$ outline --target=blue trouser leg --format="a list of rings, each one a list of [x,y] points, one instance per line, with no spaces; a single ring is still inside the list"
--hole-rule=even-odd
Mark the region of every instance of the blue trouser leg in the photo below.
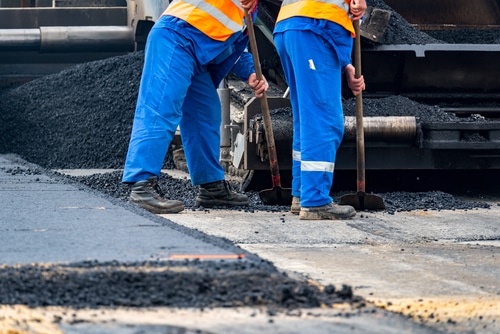
[[[341,67],[334,49],[321,36],[309,31],[291,30],[275,35],[275,43],[289,84],[294,120],[293,148],[294,152],[292,194],[300,194],[301,206],[307,207],[320,206],[333,202],[330,193],[333,180],[336,152],[341,142],[343,136],[344,126],[341,96]]]
[[[299,108],[296,97],[297,92],[297,82],[296,82],[292,64],[290,58],[287,54],[282,33],[278,33],[274,35],[275,45],[280,58],[290,92],[289,93],[293,117],[293,130],[292,153],[292,196],[301,197],[300,190],[301,192],[300,155],[300,115],[298,112]]]
[[[220,162],[220,140],[221,106],[219,97],[208,72],[204,72],[194,76],[182,108],[183,112],[183,116],[180,125],[181,136],[192,184],[197,185],[222,180],[224,179],[224,170]]]
[[[193,76],[197,68],[197,64],[189,44],[179,35],[165,29],[153,29],[149,35],[146,49],[145,60],[133,125],[122,181],[128,183],[144,180],[154,175],[159,176],[169,146],[182,117],[182,106]]]

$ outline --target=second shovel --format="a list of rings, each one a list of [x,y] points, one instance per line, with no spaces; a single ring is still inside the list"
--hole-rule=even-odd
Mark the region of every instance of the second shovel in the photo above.
[[[350,205],[359,210],[382,210],[386,208],[382,198],[376,195],[365,193],[365,166],[364,143],[363,112],[362,93],[359,93],[356,97],[356,136],[357,158],[357,193],[345,195],[341,197],[340,202],[341,205]],[[361,52],[359,28],[359,20],[353,21],[356,33],[355,44],[355,75],[357,79],[361,76]]]
[[[272,126],[268,102],[265,90],[262,98],[260,98],[266,137],[272,180],[273,189],[266,189],[259,192],[259,196],[263,203],[267,205],[282,205],[284,206],[291,205],[292,199],[291,189],[281,187],[281,180],[279,170],[277,155]],[[247,11],[245,15],[252,54],[257,78],[260,82],[263,78],[258,52],[256,39],[253,24],[251,18]]]

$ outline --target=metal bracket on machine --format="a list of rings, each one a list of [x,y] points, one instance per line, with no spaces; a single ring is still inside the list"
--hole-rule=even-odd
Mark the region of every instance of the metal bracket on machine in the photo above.
[[[258,127],[260,125],[254,123],[254,117],[262,112],[259,100],[254,97],[248,101],[244,108],[244,132],[245,137],[244,154],[244,169],[249,170],[269,170],[269,163],[265,157],[265,149],[262,142],[260,144],[258,141],[259,132]],[[275,141],[278,154],[285,152],[287,153],[279,156],[280,166],[281,169],[291,169],[291,138],[287,138],[286,140],[280,140],[280,136],[276,136]],[[268,97],[268,102],[270,110],[290,107],[290,100],[280,97],[272,97]]]

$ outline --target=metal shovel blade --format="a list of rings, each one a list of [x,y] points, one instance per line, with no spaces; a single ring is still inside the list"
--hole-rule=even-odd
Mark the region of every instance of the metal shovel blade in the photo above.
[[[358,191],[358,193],[352,194],[343,195],[340,200],[340,205],[348,205],[353,206],[357,210],[381,210],[385,209],[385,205],[381,197],[373,194],[367,194],[364,192]]]
[[[377,43],[383,43],[384,41],[387,28],[392,13],[388,10],[385,10],[368,6],[363,19],[359,27],[361,36],[370,40]]]
[[[290,206],[292,202],[292,196],[290,188],[282,188],[278,186],[275,186],[271,189],[266,189],[259,192],[259,196],[262,202],[267,205],[271,205]]]

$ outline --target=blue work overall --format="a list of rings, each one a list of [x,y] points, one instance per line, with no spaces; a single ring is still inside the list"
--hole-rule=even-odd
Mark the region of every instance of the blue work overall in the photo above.
[[[220,138],[221,106],[217,90],[219,83],[230,70],[244,80],[254,71],[252,56],[245,51],[248,39],[242,32],[236,33],[224,42],[212,40],[208,37],[182,20],[169,16],[162,16],[154,26],[148,36],[145,54],[145,60],[128,151],[123,174],[122,183],[132,183],[145,180],[152,176],[159,176],[169,146],[179,126],[190,177],[193,185],[199,185],[224,179],[224,170],[219,161],[220,153]]]
[[[301,206],[306,207],[322,206],[332,202],[330,192],[333,182],[336,154],[344,135],[344,117],[342,108],[341,77],[344,68],[350,61],[352,46],[352,36],[348,31],[333,22],[302,17],[293,17],[277,23],[274,33],[274,41],[280,57],[289,88],[293,115],[292,172],[292,195],[300,198]]]

